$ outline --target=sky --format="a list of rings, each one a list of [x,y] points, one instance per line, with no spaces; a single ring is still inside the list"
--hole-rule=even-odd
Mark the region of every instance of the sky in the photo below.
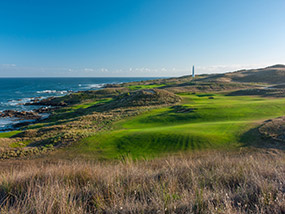
[[[285,0],[279,0],[8,0],[0,0],[0,77],[134,77],[153,76],[157,77],[178,76],[189,74],[193,64],[197,73],[216,73],[232,71],[245,68],[253,68],[269,66],[275,64],[285,64]]]

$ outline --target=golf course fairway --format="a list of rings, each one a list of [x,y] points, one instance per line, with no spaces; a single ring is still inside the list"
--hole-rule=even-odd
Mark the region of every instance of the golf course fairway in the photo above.
[[[228,96],[221,94],[179,94],[182,98],[182,103],[176,104],[190,110],[187,112],[178,112],[172,107],[162,107],[151,110],[139,115],[116,122],[112,130],[99,133],[87,138],[83,139],[80,144],[71,148],[70,151],[76,151],[77,154],[83,154],[107,159],[112,158],[119,158],[126,155],[136,158],[156,156],[162,154],[178,152],[182,151],[208,149],[232,149],[241,147],[250,142],[243,142],[242,135],[251,129],[257,127],[262,121],[280,116],[285,114],[285,98],[268,98],[253,96]]]

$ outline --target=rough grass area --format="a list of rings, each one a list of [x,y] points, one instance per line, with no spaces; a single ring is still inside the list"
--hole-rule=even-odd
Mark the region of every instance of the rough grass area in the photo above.
[[[84,102],[80,104],[72,105],[68,107],[64,107],[54,111],[46,121],[47,122],[57,122],[60,120],[70,120],[71,118],[75,118],[89,114],[91,114],[95,109],[91,107],[94,107],[96,105],[106,103],[112,100],[112,98],[106,98],[104,99],[86,102]]]
[[[252,138],[248,137],[244,137],[244,134],[265,120],[285,114],[285,99],[271,99],[260,97],[234,96],[226,96],[219,94],[181,94],[183,99],[181,103],[177,108],[183,106],[184,111],[176,111],[174,107],[158,108],[134,117],[122,120],[116,123],[111,131],[106,131],[84,139],[80,145],[70,149],[77,154],[81,154],[102,158],[119,158],[126,155],[131,156],[135,158],[156,156],[170,152],[176,152],[188,150],[213,149],[234,149],[241,146],[251,145]],[[190,109],[191,111],[185,110]]]
[[[147,85],[141,84],[143,85],[134,85],[126,86],[131,90],[147,89],[157,88],[165,86],[167,85],[163,84],[153,84]]]
[[[260,126],[258,130],[264,137],[270,139],[274,141],[280,142],[280,143],[284,150],[285,148],[285,118],[284,116],[282,117],[275,118],[271,120],[265,121],[265,123]]]
[[[272,151],[242,153],[201,152],[166,158],[135,162],[128,160],[117,163],[102,162],[100,163],[77,161],[72,162],[25,161],[0,164],[0,213],[22,214],[29,213],[63,214],[98,213],[204,213],[261,213],[276,214],[285,212],[285,157],[284,152]]]
[[[103,108],[106,112],[106,109],[123,108],[145,106],[151,106],[168,105],[172,105],[182,100],[181,99],[181,98],[173,93],[160,89],[146,89],[144,90],[136,91],[128,93],[123,94],[114,99],[114,101],[109,103],[109,105],[104,105]]]
[[[113,99],[111,98],[105,98],[107,99],[103,99],[91,102],[84,103],[72,106],[71,109],[85,109],[97,104],[102,103],[108,102],[109,101]]]
[[[209,75],[204,78],[204,80],[219,82],[221,81],[225,82],[229,82],[233,81],[238,82],[257,83],[278,84],[283,84],[285,79],[285,69],[284,65],[276,65],[268,67],[259,69],[257,69],[243,70],[221,74],[215,74]]]
[[[41,100],[31,104],[34,105],[55,106],[68,106],[82,103],[83,102],[90,102],[104,98],[110,98],[112,97],[128,91],[130,91],[126,88],[103,88],[105,89],[97,90],[80,91],[78,92],[69,94],[65,96],[59,97],[50,97],[46,99]]]

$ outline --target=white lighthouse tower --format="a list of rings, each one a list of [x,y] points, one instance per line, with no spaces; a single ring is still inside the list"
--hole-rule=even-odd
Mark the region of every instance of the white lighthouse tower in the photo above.
[[[194,66],[193,64],[192,71],[192,78],[195,78],[195,71]]]

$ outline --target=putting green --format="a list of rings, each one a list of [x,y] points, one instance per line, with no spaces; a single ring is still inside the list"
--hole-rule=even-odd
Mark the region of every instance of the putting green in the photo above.
[[[202,149],[237,148],[244,144],[241,140],[241,136],[260,122],[264,120],[280,116],[285,114],[285,98],[277,99],[257,97],[241,96],[227,96],[219,94],[196,94],[194,95],[180,94],[183,99],[181,105],[193,110],[181,114],[170,107],[152,110],[143,114],[117,122],[114,127],[114,130],[102,133],[86,138],[81,145],[75,149],[80,153],[87,153],[105,158],[116,158],[125,155],[129,155],[133,157],[145,157],[156,156],[164,153],[181,151]]]

